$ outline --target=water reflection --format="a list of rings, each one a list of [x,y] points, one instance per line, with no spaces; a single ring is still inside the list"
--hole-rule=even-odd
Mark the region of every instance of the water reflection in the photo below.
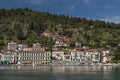
[[[0,66],[0,80],[22,80],[20,79],[27,80],[119,80],[120,76],[119,78],[120,72],[120,68],[115,66],[19,66],[13,65],[11,66]]]
[[[0,66],[0,70],[4,69],[2,70],[7,69],[12,69],[17,70],[15,69],[19,70],[23,70],[21,69],[28,70],[30,69],[33,70],[31,69],[36,70],[42,70],[40,69],[44,70],[48,70],[52,68],[53,70],[51,71],[55,72],[53,71],[60,72],[61,72],[61,70],[64,72],[68,70],[73,71],[102,71],[100,70],[105,71],[110,71],[114,68],[116,68],[116,66],[29,66],[25,65],[27,66],[17,65],[10,65],[12,66],[8,65],[4,65],[6,66]]]

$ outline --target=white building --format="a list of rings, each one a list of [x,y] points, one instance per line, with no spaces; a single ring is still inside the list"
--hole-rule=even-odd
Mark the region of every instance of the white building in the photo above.
[[[71,51],[71,61],[79,62],[80,63],[84,63],[85,61],[85,55],[84,51],[78,50],[74,50],[76,51]]]
[[[100,58],[100,56],[101,54],[102,53],[97,50],[88,50],[86,51],[85,52],[85,62],[88,63],[100,63],[101,56]]]
[[[108,61],[112,60],[111,59],[110,54],[112,53],[108,50],[103,50],[102,52],[101,50],[102,56],[102,62],[105,63]]]
[[[18,63],[21,64],[49,64],[51,60],[51,53],[50,52],[42,51],[44,52],[38,51],[21,51],[19,52],[18,53],[19,57],[18,58]]]
[[[75,42],[75,46],[77,47],[81,47],[81,43],[79,42]]]
[[[63,62],[64,61],[71,61],[71,54],[64,54]]]
[[[17,53],[16,52],[12,52],[8,51],[6,52],[2,52],[2,54],[1,61],[11,63],[16,63],[17,61],[17,56],[16,58]]]
[[[33,51],[33,48],[25,48],[21,51]]]
[[[64,53],[64,51],[60,50],[62,51],[58,50],[57,51],[53,51],[52,54],[52,59],[54,60],[58,60],[61,61],[59,60],[63,61]]]
[[[26,44],[20,44],[18,45],[17,46],[18,51],[19,50],[23,50],[24,48],[28,48],[28,45]]]
[[[18,47],[16,42],[12,41],[8,43],[8,50],[12,50],[13,51],[17,50],[17,46]]]
[[[0,60],[1,62],[2,54],[2,53],[0,53]]]
[[[55,47],[59,48],[59,47],[63,46],[64,43],[63,42],[61,39],[57,39],[55,43]]]
[[[34,43],[32,47],[35,48],[41,48],[42,47],[40,43],[35,43],[35,45]]]

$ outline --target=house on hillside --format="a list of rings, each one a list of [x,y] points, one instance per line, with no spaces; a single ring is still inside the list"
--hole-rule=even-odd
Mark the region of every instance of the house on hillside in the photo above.
[[[55,47],[58,48],[62,47],[64,43],[63,42],[61,39],[57,39],[55,42]]]
[[[18,50],[23,50],[24,48],[28,48],[28,45],[26,44],[18,44],[17,47]]]
[[[75,42],[75,46],[77,47],[81,47],[81,42]]]
[[[33,43],[32,49],[35,50],[41,51],[45,51],[45,48],[43,47],[42,46],[40,43],[35,43],[34,45]]]
[[[39,43],[34,43],[32,47],[35,48],[41,48],[43,46]]]
[[[16,42],[12,41],[10,42],[9,42],[7,47],[8,49],[9,50],[16,51],[18,47]]]

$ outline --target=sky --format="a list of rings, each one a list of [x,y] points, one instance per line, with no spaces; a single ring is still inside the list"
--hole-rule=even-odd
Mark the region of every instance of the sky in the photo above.
[[[49,12],[53,14],[64,14],[66,15],[78,17],[91,19],[96,20],[96,19],[101,20],[107,21],[111,22],[120,23],[120,0],[0,0],[0,8],[4,8],[8,9],[15,8],[23,8],[27,7],[33,10],[45,12]]]

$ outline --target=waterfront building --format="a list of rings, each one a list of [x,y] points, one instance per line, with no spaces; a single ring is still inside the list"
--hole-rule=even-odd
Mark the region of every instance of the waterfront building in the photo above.
[[[92,63],[100,63],[100,57],[101,59],[100,54],[102,53],[98,52],[94,52],[92,55]]]
[[[0,53],[0,60],[1,62],[2,54],[2,53]]]
[[[23,51],[45,51],[45,48],[31,48],[27,47],[29,48],[23,48],[22,52]]]
[[[103,50],[102,52],[101,50],[102,56],[102,63],[105,63],[111,60],[112,57],[110,56],[111,52],[108,50]]]
[[[8,50],[12,50],[13,51],[17,50],[17,46],[18,47],[16,42],[12,41],[10,43],[9,41],[7,48],[8,46]]]
[[[9,63],[16,63],[17,61],[17,56],[16,58],[17,54],[16,52],[8,51],[10,50],[3,52],[2,53],[1,62],[2,60],[4,64],[4,62],[8,64]]]
[[[64,51],[60,50],[56,50],[58,51],[53,51],[52,54],[52,60],[56,60],[63,61],[64,53]]]
[[[84,63],[85,61],[85,55],[84,51],[80,50],[73,50],[75,51],[71,51],[71,61],[79,62],[80,63]]]
[[[85,62],[88,63],[100,63],[101,57],[100,56],[101,54],[102,53],[97,50],[88,50],[86,51],[85,52]]]
[[[71,54],[67,53],[69,54],[64,54],[63,61],[71,61]]]
[[[35,50],[31,51],[32,50],[28,51],[22,51],[18,52],[19,57],[18,58],[18,63],[21,64],[49,64],[51,60],[51,53],[46,51],[33,51]]]
[[[2,54],[0,52],[0,64],[2,64],[1,57],[2,59]]]

